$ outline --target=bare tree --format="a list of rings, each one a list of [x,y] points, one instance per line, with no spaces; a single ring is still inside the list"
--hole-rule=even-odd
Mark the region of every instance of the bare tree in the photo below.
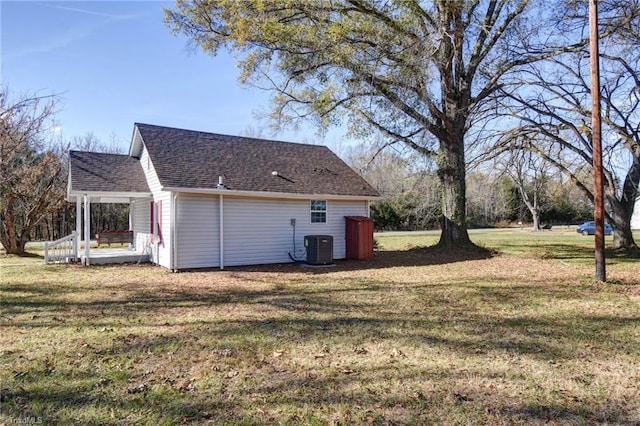
[[[546,190],[549,179],[549,174],[550,164],[531,151],[518,146],[514,149],[510,150],[497,161],[498,165],[503,171],[503,173],[509,176],[516,185],[520,194],[522,201],[526,206],[532,217],[532,231],[539,231],[541,228],[541,215],[548,207],[546,200]]]
[[[480,226],[492,226],[500,222],[508,222],[513,216],[517,216],[517,212],[520,202],[516,187],[510,178],[500,173],[495,169],[476,170],[467,173],[467,215],[471,225]]]
[[[14,101],[10,99],[7,88],[3,88],[0,93],[0,241],[8,254],[24,255],[26,243],[30,240],[32,231],[48,214],[61,206],[64,201],[64,169],[60,154],[61,149],[50,146],[51,136],[49,125],[53,116],[56,103],[53,97],[24,96]]]
[[[70,143],[71,149],[83,151],[97,152],[115,154],[125,154],[124,149],[117,139],[118,136],[112,135],[109,143],[105,143],[92,132],[86,132],[83,136],[73,136]]]
[[[372,203],[372,214],[376,222],[378,229],[390,230],[409,229],[427,229],[437,226],[440,214],[439,191],[439,183],[432,162],[419,161],[415,153],[399,151],[391,148],[381,149],[370,143],[364,143],[351,147],[345,157],[348,164],[356,170],[384,196],[384,200]]]
[[[587,52],[577,49],[546,60],[543,66],[532,67],[523,73],[519,85],[527,85],[528,91],[509,92],[508,98],[512,102],[502,105],[510,114],[520,120],[520,124],[503,140],[508,141],[514,138],[525,140],[536,139],[536,144],[525,143],[521,148],[532,150],[567,176],[593,202],[592,173],[593,155],[591,141],[591,127],[590,84]],[[623,44],[615,31],[618,27],[611,26],[602,41],[601,57],[602,101],[602,130],[605,194],[607,209],[606,215],[614,230],[614,248],[632,248],[636,246],[630,227],[630,222],[639,192],[638,187],[640,180],[640,50],[637,44]],[[613,23],[616,19],[604,20]]]

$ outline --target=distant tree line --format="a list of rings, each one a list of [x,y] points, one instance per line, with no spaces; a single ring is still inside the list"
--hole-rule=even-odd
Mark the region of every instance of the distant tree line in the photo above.
[[[41,222],[32,230],[29,241],[52,241],[68,235],[75,229],[76,217],[75,203],[65,203],[64,205],[52,212],[44,216]],[[91,228],[90,233],[92,237],[99,231],[104,230],[120,230],[129,229],[129,206],[125,204],[92,204],[90,211]]]
[[[466,215],[469,227],[516,226],[519,222],[538,230],[542,225],[559,225],[574,224],[590,219],[593,214],[592,204],[586,196],[560,174],[546,170],[542,176],[523,175],[519,181],[512,176],[511,168],[494,164],[494,167],[467,172],[467,192]],[[434,167],[427,162],[420,163],[409,155],[388,150],[374,154],[368,145],[361,145],[351,149],[346,156],[348,162],[372,184],[385,198],[371,203],[371,213],[377,231],[438,229],[440,224],[438,219],[440,215],[439,184]],[[540,226],[533,226],[534,218],[526,199],[532,200],[535,196],[539,216],[536,221]]]

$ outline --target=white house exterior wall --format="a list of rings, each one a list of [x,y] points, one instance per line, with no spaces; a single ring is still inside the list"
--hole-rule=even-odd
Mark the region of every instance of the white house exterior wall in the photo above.
[[[176,236],[177,254],[176,269],[183,269],[213,267],[219,267],[219,204],[218,197],[180,194],[177,201]]]
[[[162,191],[159,179],[145,147],[143,146],[140,158],[141,163],[147,182],[155,203],[162,202],[162,210],[161,214],[162,222],[160,225],[161,229],[162,240],[158,243],[156,239],[152,245],[150,253],[151,253],[151,261],[167,268],[171,268],[171,228],[170,224],[171,216],[171,193],[166,191]],[[150,208],[149,206],[146,213],[150,216]],[[147,232],[151,230],[150,223]]]
[[[154,200],[157,204],[160,200],[162,203],[162,208],[161,217],[162,221],[159,225],[160,229],[161,240],[157,244],[157,259],[156,263],[167,268],[171,268],[171,228],[170,224],[171,216],[171,193],[163,191],[154,195]]]
[[[306,258],[304,243],[304,235],[332,235],[334,242],[334,259],[346,258],[345,235],[345,216],[366,215],[367,201],[341,201],[327,200],[327,223],[310,223],[310,200],[241,198],[237,197],[224,197],[224,262],[225,266],[292,262],[289,254],[302,261]],[[291,224],[291,219],[295,219],[295,253],[293,234],[294,228]]]
[[[345,216],[367,216],[367,201],[341,201],[327,200],[327,223],[310,223],[310,200],[278,199],[262,199],[225,196],[223,200],[223,210],[224,266],[232,266],[292,262],[289,253],[300,260],[305,260],[306,256],[304,241],[304,235],[332,235],[334,239],[334,259],[346,258],[345,233]],[[219,196],[195,195],[180,194],[177,203],[177,220],[176,224],[177,254],[176,269],[220,267],[220,221]],[[290,219],[296,219],[295,252],[293,241],[293,227]]]
[[[346,258],[346,216],[369,216],[369,202],[364,200],[356,201],[335,201],[329,200],[327,218],[330,230],[329,235],[333,235],[334,239],[334,259],[342,259]],[[310,222],[310,212],[308,212],[308,219]]]
[[[288,253],[293,253],[293,228],[291,224],[291,219],[296,218],[296,249],[303,249],[302,240],[305,232],[310,232],[311,225],[308,218],[308,201],[284,200],[263,200],[242,198],[224,197],[224,257],[226,266],[291,262]],[[315,234],[327,234],[327,224],[314,224]]]
[[[636,201],[634,208],[634,212],[631,221],[630,226],[631,224],[631,229],[636,230],[640,230],[640,196]]]

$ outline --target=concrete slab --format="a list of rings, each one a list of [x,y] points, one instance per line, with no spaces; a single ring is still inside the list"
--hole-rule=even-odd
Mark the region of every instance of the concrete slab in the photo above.
[[[119,264],[126,263],[144,263],[149,262],[149,255],[147,254],[127,249],[111,249],[108,248],[104,249],[91,249],[89,256],[89,265]],[[86,257],[82,254],[81,262],[86,265]]]

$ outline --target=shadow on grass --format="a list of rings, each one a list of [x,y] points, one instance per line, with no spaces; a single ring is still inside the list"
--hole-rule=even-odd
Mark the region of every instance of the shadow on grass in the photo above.
[[[34,265],[38,264],[38,260],[44,264],[44,255],[30,252],[27,252],[22,255],[19,255],[0,253],[0,267],[25,266],[30,265]]]
[[[612,258],[627,261],[625,260],[636,261],[640,258],[640,247],[632,247],[634,248],[616,249],[611,249],[606,251],[606,255],[608,258]]]
[[[476,260],[490,259],[496,254],[493,250],[480,247],[476,247],[459,250],[447,250],[434,246],[419,247],[406,250],[390,251],[384,250],[374,252],[374,259],[354,260],[347,259],[335,261],[335,266],[325,266],[314,268],[307,268],[306,271],[318,274],[329,273],[337,270],[369,270],[399,267],[404,267],[440,265]],[[264,272],[300,272],[299,265],[291,264],[279,264],[275,265],[261,265],[226,268],[230,270]]]
[[[223,340],[228,336],[254,335],[260,340],[278,340],[280,336],[292,341],[322,338],[326,334],[346,338],[352,333],[362,340],[391,339],[411,344],[434,346],[470,355],[483,351],[528,355],[541,359],[573,359],[575,348],[590,342],[616,342],[606,348],[609,353],[635,353],[640,349],[630,346],[632,342],[616,341],[610,330],[619,333],[640,324],[640,315],[626,316],[547,312],[548,300],[569,304],[591,300],[592,295],[564,287],[553,288],[546,285],[518,285],[496,282],[491,286],[479,286],[473,282],[429,284],[391,284],[380,281],[365,281],[351,287],[335,286],[329,281],[303,288],[291,287],[261,290],[244,289],[240,286],[231,289],[203,288],[166,288],[153,291],[140,290],[114,300],[82,301],[61,300],[43,295],[38,298],[6,297],[3,305],[6,315],[5,324],[21,328],[40,328],[101,329],[107,331],[119,328],[136,318],[135,326],[164,327],[163,335],[150,336],[133,334],[121,342],[114,341],[110,353],[156,351],[179,342],[187,336],[173,335],[173,330],[187,327],[190,331],[189,338],[205,334]],[[419,301],[404,305],[394,304],[386,295],[395,292],[398,297],[421,295]],[[229,313],[235,308],[254,313],[264,312],[261,319],[235,317]],[[208,313],[205,319],[173,319],[182,316],[189,310]],[[536,316],[514,315],[522,306],[523,300],[536,312]],[[513,313],[507,316],[492,313],[496,306]]]
[[[431,424],[449,412],[472,419],[492,406],[492,418],[518,422],[625,422],[626,414],[621,408],[625,403],[610,397],[613,406],[602,415],[604,401],[578,401],[510,401],[508,397],[478,390],[473,381],[466,387],[460,384],[471,378],[478,381],[491,380],[492,368],[421,367],[418,361],[396,362],[389,353],[378,355],[389,358],[385,366],[374,366],[380,360],[365,361],[370,342],[391,342],[395,345],[423,350],[451,351],[463,357],[478,357],[485,353],[525,355],[534,359],[561,361],[574,359],[576,343],[571,340],[590,342],[606,339],[609,328],[619,330],[638,322],[640,318],[614,318],[600,317],[532,320],[528,318],[489,319],[474,315],[447,319],[457,324],[455,337],[439,332],[444,317],[428,319],[405,313],[389,319],[355,317],[344,313],[327,319],[289,318],[263,320],[203,321],[189,324],[189,330],[173,330],[169,324],[161,335],[144,331],[120,335],[113,333],[107,344],[89,341],[88,346],[78,348],[71,361],[91,350],[93,359],[84,374],[103,374],[87,381],[80,370],[53,365],[50,371],[35,370],[12,380],[3,396],[5,413],[40,417],[52,424],[122,424],[136,419],[145,424],[178,424],[187,422],[258,423],[306,423],[313,412],[327,423],[334,412],[345,407],[363,407],[385,424]],[[283,368],[256,361],[275,348],[294,348],[301,342],[313,341],[331,343],[342,338],[365,347],[358,364],[320,366],[322,359],[313,363]],[[222,385],[213,385],[195,380],[193,389],[177,387],[176,382],[188,380],[189,365],[205,356],[214,359]],[[127,375],[121,379],[109,379],[114,371],[105,366],[109,363],[127,368]],[[408,390],[390,392],[387,387],[390,382],[408,383]],[[341,420],[367,424],[365,414],[355,414]],[[86,410],[93,410],[99,419],[83,418]],[[575,335],[572,326],[580,324],[582,336]],[[248,363],[256,363],[250,370],[243,368]],[[455,386],[442,386],[442,382],[459,384]]]
[[[576,259],[579,260],[590,259],[594,257],[594,252],[593,248],[578,245],[563,243],[544,242],[544,244],[536,245],[515,241],[516,242],[500,241],[498,252],[503,253],[515,253],[521,256],[532,258]]]
[[[118,424],[135,422],[137,415],[139,424],[179,424],[211,421],[220,424],[308,423],[313,414],[327,423],[338,410],[350,409],[340,421],[355,424],[433,424],[447,418],[469,419],[455,423],[482,423],[481,418],[509,423],[552,422],[587,424],[610,422],[627,425],[628,415],[623,409],[625,402],[614,395],[602,401],[581,401],[567,396],[566,400],[548,400],[538,394],[536,402],[497,394],[502,390],[481,387],[479,382],[492,379],[493,370],[481,366],[458,369],[438,365],[422,366],[410,360],[398,362],[388,354],[378,355],[386,357],[388,362],[367,363],[365,358],[373,356],[363,351],[358,364],[321,367],[311,364],[284,368],[264,362],[256,364],[255,369],[238,374],[229,374],[236,365],[246,362],[246,356],[258,356],[250,345],[225,346],[223,350],[211,343],[224,334],[237,333],[233,328],[207,329],[181,338],[174,336],[128,336],[118,340],[110,352],[96,352],[96,368],[106,358],[144,360],[154,353],[171,354],[171,358],[187,357],[189,352],[180,348],[201,346],[210,353],[219,354],[218,365],[222,366],[216,374],[222,380],[218,386],[195,380],[193,388],[178,387],[176,383],[189,377],[176,370],[150,377],[147,364],[124,379],[113,381],[72,370],[52,371],[47,378],[23,375],[12,389],[2,389],[5,412],[39,417],[51,424]],[[84,418],[86,408],[103,414],[99,419]],[[403,391],[389,392],[389,383],[405,383]],[[525,372],[509,377],[515,381],[525,381]],[[441,383],[457,383],[455,387],[444,387]]]

